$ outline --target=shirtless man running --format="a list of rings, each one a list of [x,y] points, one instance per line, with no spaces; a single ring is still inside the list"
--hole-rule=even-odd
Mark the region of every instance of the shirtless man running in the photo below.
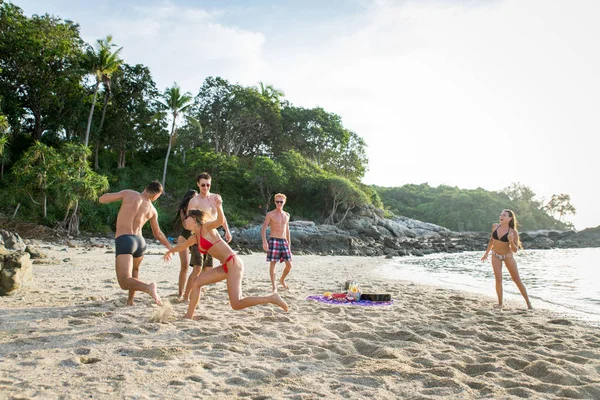
[[[199,194],[190,200],[187,208],[187,212],[195,209],[204,211],[211,215],[209,219],[214,220],[217,218],[217,206],[215,199],[220,196],[210,192],[212,177],[206,172],[201,172],[198,176],[196,181],[199,189]],[[191,258],[190,256],[190,265],[194,268],[188,279],[184,296],[185,301],[190,299],[192,283],[197,276],[201,273],[210,271],[213,267],[213,257],[208,254],[200,254],[196,244],[190,247]],[[225,216],[224,221],[222,225],[225,231],[225,239],[228,244],[232,238]]]
[[[159,198],[164,190],[159,182],[155,181],[148,185],[142,193],[131,190],[125,190],[115,193],[106,193],[99,198],[100,203],[105,204],[116,201],[123,200],[117,217],[115,238],[116,256],[116,273],[120,287],[124,290],[129,290],[127,304],[132,306],[136,291],[142,291],[150,295],[158,305],[163,304],[157,292],[156,283],[152,282],[148,284],[138,280],[139,268],[146,250],[146,244],[142,234],[142,228],[149,219],[153,235],[158,240],[168,249],[173,249],[159,227],[157,212],[152,202]]]
[[[279,283],[286,289],[288,289],[285,279],[289,273],[292,267],[292,257],[290,249],[291,242],[289,226],[290,214],[282,210],[286,201],[286,196],[280,192],[274,196],[276,209],[267,213],[261,231],[263,245],[263,249],[267,252],[267,259],[270,263],[270,275],[273,293],[277,291],[275,280],[275,268],[277,261],[285,262],[286,266],[280,278]],[[268,242],[266,238],[266,230],[270,226],[270,233]]]

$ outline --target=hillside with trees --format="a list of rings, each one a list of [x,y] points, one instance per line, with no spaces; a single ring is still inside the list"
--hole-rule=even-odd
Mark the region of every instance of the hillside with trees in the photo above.
[[[520,187],[515,193],[494,193],[479,189],[471,191],[447,187],[432,188],[427,185],[406,185],[400,188],[373,188],[362,183],[368,164],[365,139],[343,126],[341,117],[320,107],[306,108],[294,105],[281,90],[262,82],[252,86],[244,86],[219,77],[206,77],[195,93],[184,92],[176,82],[166,88],[158,88],[147,65],[129,63],[121,57],[122,49],[109,34],[91,45],[82,41],[78,24],[49,14],[27,17],[17,5],[0,1],[0,215],[63,229],[74,234],[80,232],[109,233],[114,227],[119,204],[99,205],[96,200],[102,192],[129,189],[141,190],[152,180],[162,181],[166,193],[157,202],[161,225],[167,233],[172,229],[176,204],[188,189],[195,188],[195,177],[205,170],[213,176],[213,192],[223,194],[228,221],[238,227],[261,222],[277,191],[288,195],[288,208],[294,218],[338,225],[354,210],[369,205],[457,230],[487,230],[503,207],[514,207],[526,228],[568,228],[566,224],[552,216],[555,211],[560,217],[573,212],[567,195],[557,195],[546,205],[539,204]]]
[[[437,187],[432,187],[425,183],[418,185],[412,184],[391,188],[373,186],[374,190],[378,193],[387,210],[395,214],[443,226],[454,231],[486,231],[491,228],[491,224],[498,221],[498,216],[502,210],[508,208],[515,212],[520,226],[519,230],[533,230],[546,229],[567,230],[572,228],[570,223],[563,221],[563,216],[576,213],[575,207],[571,205],[569,195],[563,194],[555,195],[548,201],[538,200],[534,192],[528,187],[519,183],[515,183],[499,192],[489,191],[479,188],[471,190],[441,185]]]

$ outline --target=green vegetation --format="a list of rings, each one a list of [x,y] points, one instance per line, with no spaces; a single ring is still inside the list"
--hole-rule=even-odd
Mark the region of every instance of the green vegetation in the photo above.
[[[243,86],[218,77],[208,77],[198,84],[198,94],[183,93],[176,83],[161,92],[157,87],[147,66],[129,64],[120,58],[121,50],[109,35],[90,46],[81,39],[78,24],[48,15],[26,17],[18,6],[0,1],[0,214],[78,232],[80,228],[89,232],[110,232],[114,227],[119,204],[100,205],[95,201],[101,192],[127,189],[142,190],[150,181],[161,180],[166,191],[157,203],[160,224],[166,232],[171,231],[175,207],[184,193],[195,186],[195,178],[201,171],[209,172],[213,178],[212,192],[223,194],[228,222],[237,226],[262,222],[276,192],[284,192],[288,199],[287,208],[295,218],[338,224],[344,221],[350,211],[367,204],[410,217],[442,225],[454,230],[488,230],[502,208],[513,207],[526,229],[565,228],[569,225],[556,219],[575,212],[567,194],[556,195],[545,205],[535,201],[530,190],[519,185],[502,193],[423,185],[406,185],[400,188],[374,188],[360,183],[368,167],[365,141],[357,134],[345,128],[339,116],[323,109],[298,107],[285,99],[282,91],[262,82],[255,86]]]
[[[513,210],[516,214],[521,230],[554,229],[563,230],[571,228],[571,223],[561,221],[564,215],[575,213],[575,209],[570,203],[569,195],[554,195],[550,201],[545,204],[535,198],[535,193],[526,186],[516,183],[500,192],[491,192],[480,188],[472,190],[461,189],[442,185],[438,187],[432,187],[427,184],[415,185],[411,184],[393,188],[375,187],[387,209],[395,214],[404,216],[440,225],[455,231],[486,231],[491,228],[491,224],[498,221],[498,217],[501,211],[506,208]],[[553,215],[558,215],[559,219],[554,218]]]
[[[48,15],[27,17],[19,7],[0,1],[0,158],[2,162],[0,185],[0,213],[78,232],[80,228],[92,232],[108,232],[114,227],[118,205],[99,205],[95,200],[104,190],[117,191],[127,188],[141,190],[152,180],[161,180],[167,192],[157,202],[161,223],[166,232],[170,230],[175,208],[184,192],[195,187],[195,177],[205,170],[213,176],[213,191],[223,195],[229,222],[238,226],[261,221],[277,191],[288,195],[289,207],[294,217],[340,223],[351,209],[378,200],[370,188],[359,184],[367,168],[364,139],[343,127],[340,117],[321,108],[308,109],[295,106],[283,97],[282,91],[261,82],[256,86],[242,86],[218,77],[208,77],[201,83],[196,96],[182,92],[176,83],[162,91],[158,90],[147,66],[127,64],[121,57],[121,49],[109,34],[91,46],[81,40],[78,24]]]

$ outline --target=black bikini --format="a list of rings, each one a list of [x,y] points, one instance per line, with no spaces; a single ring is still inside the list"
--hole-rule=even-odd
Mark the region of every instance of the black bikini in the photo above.
[[[497,240],[504,242],[509,242],[508,235],[509,231],[510,233],[510,227],[509,229],[505,235],[504,235],[500,238],[498,238],[497,230],[498,230],[500,226],[498,226],[494,232],[493,231],[492,237]]]

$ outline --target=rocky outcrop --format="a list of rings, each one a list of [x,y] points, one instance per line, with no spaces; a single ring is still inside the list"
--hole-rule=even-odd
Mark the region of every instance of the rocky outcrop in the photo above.
[[[16,250],[20,250],[22,251],[26,249],[26,245],[18,234],[2,229],[0,229],[0,245],[7,249]]]
[[[4,255],[0,255],[0,295],[9,295],[14,293],[25,285],[27,281],[32,280],[32,264],[29,253],[22,251],[14,251]]]
[[[443,252],[450,253],[466,251],[479,251],[484,252],[490,237],[490,232],[454,232],[440,226],[400,216],[384,219],[383,212],[372,207],[365,207],[349,215],[340,226],[318,225],[309,221],[290,221],[290,230],[292,242],[292,251],[296,254],[314,254],[372,256],[385,256],[389,257],[411,255],[421,256],[427,254]],[[582,247],[600,247],[600,227],[579,232],[571,231],[538,231],[521,233],[521,239],[525,249],[577,248]],[[262,251],[262,243],[260,233],[261,226],[254,226],[249,228],[235,231],[232,246],[245,251]]]
[[[13,294],[24,286],[32,277],[32,264],[29,253],[24,251],[27,247],[19,235],[5,230],[0,230],[0,295],[4,295]]]

